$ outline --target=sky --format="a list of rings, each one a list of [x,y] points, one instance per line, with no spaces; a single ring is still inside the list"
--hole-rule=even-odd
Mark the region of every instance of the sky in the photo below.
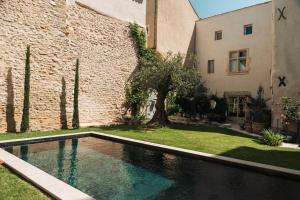
[[[227,12],[245,7],[261,3],[271,1],[269,0],[190,0],[198,14],[201,18],[205,18],[211,16]]]

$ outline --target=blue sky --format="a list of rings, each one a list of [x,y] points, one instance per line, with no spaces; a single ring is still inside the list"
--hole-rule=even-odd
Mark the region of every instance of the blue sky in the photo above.
[[[254,5],[256,4],[271,1],[269,0],[190,0],[201,18],[203,18],[230,11],[249,6]]]

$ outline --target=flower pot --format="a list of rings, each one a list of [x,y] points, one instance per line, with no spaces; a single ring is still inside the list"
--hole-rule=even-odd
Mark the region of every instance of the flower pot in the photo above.
[[[266,127],[266,124],[264,123],[252,122],[252,132],[257,134],[261,134],[262,130]]]

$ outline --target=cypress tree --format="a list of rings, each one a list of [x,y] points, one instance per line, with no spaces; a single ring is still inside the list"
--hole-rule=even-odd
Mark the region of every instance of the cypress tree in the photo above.
[[[25,71],[24,88],[24,95],[23,106],[23,110],[21,126],[21,132],[25,132],[28,131],[29,127],[29,115],[30,97],[30,47],[29,45],[27,46],[26,57]]]
[[[75,80],[74,91],[74,100],[73,104],[74,108],[73,109],[73,113],[72,126],[74,129],[78,129],[79,127],[79,111],[78,104],[79,88],[79,59],[77,59],[76,64]]]

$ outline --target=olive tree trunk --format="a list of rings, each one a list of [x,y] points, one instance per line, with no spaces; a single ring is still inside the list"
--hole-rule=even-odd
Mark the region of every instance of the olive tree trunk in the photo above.
[[[167,96],[168,92],[165,92],[159,91],[157,96],[157,100],[155,106],[156,110],[153,117],[148,123],[148,125],[160,125],[164,126],[168,124],[169,123],[168,116],[165,110],[165,100]]]

